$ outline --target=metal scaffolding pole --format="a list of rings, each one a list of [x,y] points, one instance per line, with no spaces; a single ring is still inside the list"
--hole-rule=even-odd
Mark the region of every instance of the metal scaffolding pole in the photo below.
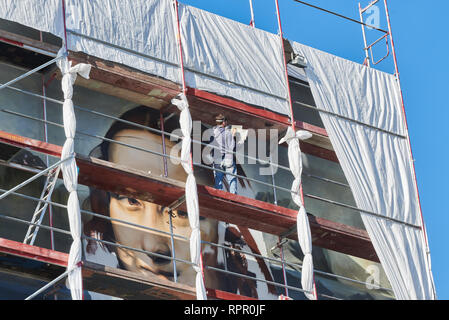
[[[118,121],[121,122],[156,133],[169,136],[177,139],[181,139],[184,137],[178,135],[135,123],[109,115],[91,110],[78,106],[74,105],[74,108],[79,110]],[[283,170],[290,171],[290,168],[282,165],[261,159],[252,157],[252,156],[243,154],[244,157],[250,160],[254,160],[259,162],[263,165],[269,165]],[[25,90],[14,87],[8,86],[8,90],[9,89],[39,98],[40,98],[56,103],[63,105],[61,101],[47,97],[42,96]],[[335,184],[349,188],[349,185],[331,179],[325,178],[318,176],[309,174],[303,171],[303,175],[316,179]],[[0,110],[0,111],[9,113],[14,114],[18,116],[27,117],[36,121],[43,121],[43,120],[27,116],[9,110],[4,109]],[[204,142],[193,139],[192,138],[192,142],[198,144],[216,149],[217,147]],[[76,132],[78,133],[94,137],[99,138],[98,136],[91,135],[84,133],[86,132],[78,131]],[[62,127],[62,125],[44,120],[46,123]],[[303,106],[312,108],[318,111],[320,111],[315,107],[301,103]],[[235,154],[236,152],[229,150],[225,150]],[[294,103],[298,103],[296,100]],[[102,137],[101,137],[103,139],[107,139]]]
[[[49,288],[57,283],[67,276],[75,269],[79,267],[78,264],[70,269],[67,270],[56,278],[48,283],[43,287],[38,290],[26,298],[25,300],[30,300],[32,299]]]
[[[72,156],[57,162],[51,166],[43,170],[25,181],[14,187],[9,190],[1,195],[0,196],[0,200],[4,198],[19,189],[33,181],[45,174],[54,168],[55,168],[64,162],[73,158],[73,156]]]
[[[366,210],[360,209],[353,206],[309,194],[302,194],[306,197],[330,203],[338,206],[345,207],[352,210],[365,213],[380,218],[415,228],[422,228],[420,227],[403,221],[388,217],[384,215]],[[95,135],[88,134],[81,131],[75,131],[79,134],[92,137],[113,143],[115,143],[141,151],[147,152],[153,154],[163,157],[165,157],[179,161],[183,161],[181,158],[161,153],[129,144]],[[229,173],[227,174],[246,180],[250,181],[272,188],[290,193],[293,192],[289,189],[259,180],[237,174]],[[0,111],[5,112],[37,121],[43,121],[43,120],[28,116],[23,115],[6,109],[0,109]],[[324,178],[312,175],[307,175],[307,176],[328,182],[334,183],[342,186],[349,187],[348,185],[337,182]],[[200,167],[209,170],[214,170],[225,173],[226,171],[216,168],[213,169],[209,166],[203,165],[199,163],[193,163],[194,166]],[[58,126],[63,127],[62,125],[47,121],[47,123]]]
[[[388,33],[388,31],[384,30],[357,20],[353,19],[338,13],[319,7],[303,1],[297,0],[292,0],[296,2],[319,10],[336,16],[361,25],[386,33]]]
[[[413,154],[410,138],[408,132],[408,126],[404,100],[403,93],[401,86],[400,76],[397,59],[395,47],[392,33],[392,29],[391,24],[387,0],[384,0],[385,11],[387,19],[388,27],[390,38],[392,50],[395,69],[395,73],[400,93],[403,116],[406,127],[408,145],[410,154],[410,158],[412,165],[414,175],[414,179],[415,189],[417,196],[421,221],[421,227],[423,240],[426,246],[426,261],[428,266],[431,279],[431,283],[433,292],[433,298],[436,299],[436,290],[433,278],[431,269],[430,256],[430,251],[423,215],[416,174],[415,164]]]
[[[285,53],[284,42],[279,4],[278,0],[275,0],[278,26],[279,36],[281,45],[282,53],[282,64],[284,68],[287,96],[290,109],[291,127],[294,133],[296,134],[295,122],[294,117],[293,106],[288,75],[288,71],[286,58]],[[312,276],[313,277],[312,284],[313,292],[311,292],[313,299],[317,299],[317,290],[313,273]],[[302,205],[304,206],[304,198],[302,182],[301,180],[299,182],[299,193],[301,200]],[[309,230],[310,233],[310,226],[308,226]],[[301,214],[299,210],[298,215]],[[300,175],[299,179],[301,179],[301,175]],[[309,248],[312,248],[311,244]],[[293,193],[293,191],[290,192]]]
[[[60,161],[52,166],[48,168],[24,182],[20,184],[14,188],[6,192],[0,196],[0,200],[7,196],[7,195],[14,194],[16,190],[20,189],[20,188],[46,173],[49,170],[59,164],[68,159],[65,159]],[[29,75],[40,70],[53,63],[57,60],[61,58],[62,57],[56,57],[56,58],[39,67],[32,70],[21,76],[2,85],[0,83],[0,90],[6,87],[10,87],[10,85],[18,81],[19,81]],[[27,298],[27,299],[31,299],[48,288],[53,283],[55,283],[59,281],[65,276],[69,274],[75,267],[69,270],[68,270],[61,275],[43,288],[39,290],[39,291]],[[254,27],[254,20],[252,4],[252,0],[250,0],[251,12],[252,21]],[[165,144],[162,156],[164,160],[164,163],[166,163],[167,157],[165,150]],[[185,93],[185,87],[184,70],[182,71],[183,77],[183,90]],[[294,130],[296,128],[295,127],[293,119],[293,111],[292,114],[292,126]],[[253,181],[261,183],[261,181],[245,178],[247,177],[241,177],[244,179],[253,180]],[[283,190],[290,192],[290,190],[284,188],[278,187],[277,186],[278,189]],[[346,206],[349,207],[355,210],[364,212],[364,211],[350,206]],[[399,80],[399,73],[397,69],[397,64],[396,66],[396,74],[398,78],[398,82]],[[304,196],[302,192],[302,185],[300,191],[302,199],[304,200]],[[172,242],[173,250],[173,259],[176,260],[174,253],[174,247]],[[274,185],[274,181],[272,185],[273,186],[274,192],[276,192],[276,188]],[[172,240],[173,241],[173,232],[172,228],[170,233],[172,237]],[[45,118],[44,121],[45,125],[49,122]],[[285,262],[282,257],[281,262],[282,260],[283,267]],[[282,40],[282,29],[280,30],[281,36],[281,42]],[[65,42],[66,50],[67,48],[67,38]],[[339,205],[343,205],[342,204],[334,202],[333,203],[334,204]],[[401,221],[395,221],[397,222],[405,224],[407,224]],[[165,173],[167,177],[166,165],[165,166]],[[162,136],[163,142],[165,141],[164,135]],[[366,25],[366,27],[367,25],[362,22],[362,27]],[[181,48],[181,60],[182,58],[182,46]],[[382,218],[386,218],[386,217],[382,215],[383,216],[378,215]],[[423,226],[422,228],[425,236],[425,231]],[[115,142],[119,143],[117,141],[111,140],[111,142]],[[377,30],[385,32],[384,30],[378,29]],[[192,162],[192,166],[197,165]],[[174,266],[175,270],[175,275],[176,273],[176,266]],[[302,3],[306,4],[305,3],[301,1],[296,1]],[[375,29],[377,29],[372,26],[368,26]],[[392,41],[393,50],[394,53],[394,47]],[[183,69],[183,64],[181,61],[181,65]],[[271,158],[269,162],[270,166],[271,164]],[[365,212],[366,213],[374,214],[375,213]],[[326,11],[335,14],[335,13],[325,10]],[[238,177],[242,176],[236,175],[234,176]],[[52,203],[51,201],[47,201],[48,203]],[[96,136],[90,135],[97,138],[99,138]],[[133,147],[134,146],[128,145],[129,147]],[[178,26],[178,33],[179,31],[179,24]],[[181,44],[181,41],[179,37],[179,41]],[[291,105],[291,98],[290,100],[290,107]],[[163,128],[162,127],[162,132],[164,132]],[[177,7],[177,1],[176,3],[176,9]],[[279,21],[279,27],[280,25],[280,19]],[[148,150],[144,150],[149,152],[151,152]],[[283,167],[281,166],[277,166],[281,168]],[[385,7],[386,5],[386,0],[385,1]],[[357,23],[358,21],[353,20]],[[415,228],[416,226],[411,225]],[[315,6],[310,5],[310,6],[315,7]],[[388,10],[387,12],[387,17],[388,15]],[[341,16],[341,15],[336,14],[336,15]],[[391,35],[391,30],[390,32],[390,37]],[[100,137],[102,139],[106,139],[101,137]],[[63,31],[66,33],[66,30]],[[276,4],[277,4],[277,0],[276,0]],[[64,17],[65,19],[65,15],[64,13]],[[287,84],[288,86],[288,82],[287,80]],[[262,161],[264,160],[260,160],[258,161]],[[209,167],[203,166],[207,168]],[[290,168],[286,168],[284,169],[288,169]],[[305,196],[309,196],[311,195],[307,195]],[[322,200],[324,199],[320,199],[318,200]],[[286,289],[287,291],[287,287],[286,285]],[[327,179],[330,181],[332,180]],[[64,0],[63,3],[64,5]],[[351,20],[353,19],[348,19]],[[390,24],[389,27],[390,29]],[[275,196],[276,198],[276,193]],[[392,40],[392,36],[391,39]],[[395,59],[396,60],[396,56]]]
[[[167,232],[153,228],[140,225],[127,221],[99,214],[86,210],[81,209],[82,213],[86,214],[106,220],[121,223],[153,232],[159,233],[168,236],[172,236],[184,241],[188,241],[187,237],[176,234]],[[202,243],[221,248],[226,251],[234,251],[239,253],[246,254],[259,258],[281,264],[288,265],[302,269],[302,265],[274,258],[266,257],[262,255],[247,251],[234,248],[203,240]],[[315,273],[329,277],[339,279],[364,285],[367,285],[368,283],[335,274],[328,273],[323,271],[315,270]],[[34,201],[41,201],[52,205],[56,207],[67,209],[67,206],[62,204],[47,200],[41,200],[38,198],[14,192],[13,195],[26,199]],[[27,221],[12,217],[6,216],[0,214],[0,217],[29,225],[38,225]],[[40,226],[42,228],[70,235],[69,231],[59,229],[47,226]],[[391,291],[391,289],[376,286],[376,289],[380,290]],[[99,242],[100,240],[93,238],[88,238]],[[0,192],[7,192],[3,189],[0,189]],[[182,262],[188,263],[186,260],[182,260]],[[270,250],[274,250],[277,247],[275,247]],[[168,258],[165,256],[158,256],[163,257]],[[173,259],[176,261],[180,259]],[[134,248],[128,247],[134,249]]]
[[[4,84],[0,85],[0,90],[4,89],[4,88],[9,86],[27,77],[44,68],[54,63],[60,59],[64,57],[65,56],[59,56],[35,68],[16,78],[11,80]]]
[[[197,269],[195,270],[197,279],[196,282],[196,291],[197,299],[207,300],[207,296],[205,286],[205,279],[203,257],[201,246],[201,232],[199,228],[199,206],[197,197],[193,197],[191,200],[191,206],[187,205],[188,215],[195,214],[195,221],[189,216],[189,223],[191,227],[190,252],[192,261],[195,262]],[[180,22],[178,8],[179,5],[177,0],[173,0],[176,21],[176,36],[179,60],[179,66],[181,75],[182,83],[181,99],[187,99],[186,97],[187,89],[185,76],[183,51]],[[184,138],[191,139],[189,129],[191,131],[192,122],[188,103],[182,108],[178,106],[181,111],[181,119],[184,114],[190,123],[184,124],[180,121],[181,130],[182,130],[185,136],[188,131],[189,136]],[[196,192],[196,181],[193,173],[194,167],[191,146],[189,142],[186,147],[183,143],[182,150],[182,154],[187,146],[190,156],[189,163],[191,172],[188,172],[187,166],[183,166],[185,171],[188,175],[188,179],[191,177],[195,184],[194,188]],[[192,250],[195,246],[194,241],[196,236],[199,248],[197,248],[198,252]],[[185,189],[186,193],[186,199],[189,199],[188,188],[188,184]]]
[[[253,27],[255,27],[255,24],[254,13],[252,0],[249,0],[250,10],[251,18],[250,25]]]

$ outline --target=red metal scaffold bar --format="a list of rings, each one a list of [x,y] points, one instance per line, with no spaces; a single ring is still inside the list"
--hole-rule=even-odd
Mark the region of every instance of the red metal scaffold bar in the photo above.
[[[198,186],[199,201],[203,216],[226,221],[276,235],[280,235],[286,232],[296,224],[296,211],[239,195],[235,195],[206,186]],[[117,168],[111,163],[77,155],[77,162],[80,169],[79,183],[120,194],[129,194],[131,189],[140,190],[131,195],[144,200],[147,193],[152,194],[152,201],[159,204],[168,205],[184,194],[183,187],[163,179],[154,180],[149,176],[142,176],[132,170],[126,170],[122,167]],[[378,262],[377,256],[366,231],[347,226],[321,218],[309,216],[311,228],[313,245]],[[1,131],[0,132],[0,142],[1,142],[59,157],[63,147]]]
[[[396,53],[394,43],[392,32],[390,17],[388,7],[387,0],[384,0],[384,3],[389,32],[392,50],[393,57],[395,68],[395,73],[397,80],[400,92],[403,115],[407,133],[407,138],[413,170],[414,176],[414,180],[417,196],[420,211],[421,223],[421,227],[423,235],[424,240],[427,248],[427,256],[428,268],[430,269],[430,249],[429,251],[428,241],[422,210],[417,180],[414,160],[410,138],[408,132],[408,127],[404,101],[403,92],[401,86],[399,71],[398,66]],[[432,278],[433,294],[436,299],[436,288],[435,290],[433,279]],[[431,276],[432,275],[431,270],[430,271]]]
[[[173,0],[175,8],[175,14],[177,26],[177,34],[178,50],[182,81],[182,94],[186,95],[187,89],[185,78],[184,62],[183,53],[181,33],[179,17],[178,6],[178,0]],[[200,247],[199,262],[199,266],[201,270],[202,278],[203,283],[202,284],[205,289],[205,277],[204,272],[203,257],[201,249],[201,245]],[[190,161],[192,172],[194,169],[192,157],[192,152],[190,149]],[[206,296],[207,299],[207,293]]]
[[[388,39],[389,33],[386,33],[369,45],[367,43],[366,35],[365,30],[365,26],[363,18],[363,13],[376,4],[379,0],[375,0],[371,2],[370,2],[368,6],[364,8],[362,8],[360,3],[358,4],[360,17],[363,38],[365,55],[366,57],[363,64],[369,67],[370,67],[370,60],[372,60],[374,66],[378,64],[389,56],[390,52],[388,43]],[[374,60],[373,57],[373,53],[372,49],[374,45],[375,45],[385,37],[387,50],[387,54],[378,60]],[[369,51],[371,53],[371,57],[369,53]]]
[[[282,54],[283,63],[285,74],[285,79],[287,90],[288,101],[290,109],[291,126],[294,132],[296,133],[295,121],[294,120],[293,105],[291,97],[290,87],[288,75],[287,63],[285,55],[284,41],[280,13],[278,0],[275,0],[277,15],[278,24],[280,41],[281,42]],[[316,300],[317,298],[317,290],[315,282],[315,277],[313,273],[313,295]],[[302,182],[301,181],[299,188],[301,199],[301,201],[304,205],[304,198]]]

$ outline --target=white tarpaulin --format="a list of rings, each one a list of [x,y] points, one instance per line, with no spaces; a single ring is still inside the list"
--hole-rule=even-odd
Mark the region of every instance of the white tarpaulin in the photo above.
[[[304,255],[302,265],[301,280],[302,288],[306,297],[311,300],[316,300],[316,290],[314,280],[314,271],[312,255],[312,241],[310,227],[308,218],[301,195],[302,165],[302,159],[299,140],[305,140],[311,138],[312,134],[309,132],[302,130],[295,132],[292,127],[289,127],[285,136],[279,141],[279,145],[285,142],[288,144],[288,156],[290,169],[295,178],[292,184],[291,191],[291,195],[294,202],[299,208],[297,216],[297,228],[298,242]]]
[[[399,87],[394,76],[352,62],[297,43],[292,43],[293,49],[306,58],[307,66],[306,71],[317,108],[327,111],[320,114],[338,158],[350,186],[359,209],[404,222],[405,224],[361,212],[362,218],[378,256],[389,279],[397,299],[435,299],[430,263],[418,198],[404,118],[402,112]],[[356,120],[352,121],[329,113],[329,112]]]
[[[160,76],[169,80],[180,83],[177,47],[172,18],[171,1],[113,0],[98,0],[86,1],[66,0],[67,7],[66,12],[68,44],[69,50],[83,52],[107,60],[123,64],[148,73]]]
[[[278,36],[190,6],[180,5],[180,22],[186,70],[186,81],[188,86],[214,92],[253,104],[266,107],[278,113],[289,114],[284,75],[284,70],[282,62],[283,57]]]
[[[70,229],[73,241],[70,249],[67,268],[70,271],[68,275],[68,281],[73,300],[82,300],[82,275],[80,263],[82,259],[82,253],[81,234],[82,226],[79,202],[77,193],[78,175],[78,171],[74,155],[74,141],[76,130],[76,119],[72,101],[73,91],[73,85],[78,74],[88,80],[91,66],[87,64],[79,64],[72,67],[66,56],[63,59],[58,61],[57,64],[63,76],[61,86],[64,94],[63,115],[64,130],[66,138],[61,155],[61,160],[72,158],[61,164],[61,170],[63,174],[64,184],[69,194],[67,205]],[[63,50],[59,51],[58,55],[63,55]]]
[[[22,0],[18,1],[4,0],[0,0],[0,18],[10,21],[13,21],[32,28],[45,32],[50,32],[63,39],[64,31],[62,13],[62,4],[61,0]]]
[[[179,108],[181,112],[180,120],[180,125],[183,135],[181,154],[181,164],[187,174],[187,177],[185,191],[185,197],[189,221],[190,226],[192,230],[190,237],[190,254],[193,267],[196,272],[196,278],[195,282],[196,286],[196,292],[197,300],[207,300],[206,290],[204,284],[201,256],[201,234],[199,218],[199,209],[197,188],[196,181],[193,170],[191,154],[191,143],[192,121],[189,109],[188,100],[184,94],[180,94],[171,102]]]
[[[227,96],[252,104],[265,107],[281,114],[288,114],[288,105],[285,94],[286,90],[283,77],[282,53],[277,35],[236,22],[202,10],[180,4],[179,9],[182,42],[185,53],[186,79],[187,86]],[[154,75],[176,82],[181,83],[178,67],[178,56],[171,7],[174,3],[170,0],[65,0],[68,50],[79,51],[107,60],[123,64]],[[0,18],[17,22],[36,29],[52,33],[62,38],[64,34],[62,18],[62,0],[28,0],[20,1],[0,0]]]
[[[361,212],[362,218],[398,299],[429,299],[434,297],[432,278],[417,193],[398,87],[393,76],[345,60],[293,42],[293,49],[308,60],[307,74],[317,106],[321,109],[358,121],[352,121],[326,113],[320,113],[338,157],[352,190],[359,209],[372,212],[407,223],[401,224]],[[249,103],[265,107],[275,112],[288,115],[289,111],[283,74],[282,55],[277,36],[185,5],[180,5],[181,34],[185,55],[187,85],[234,98]],[[172,0],[65,0],[68,43],[69,50],[80,51],[107,60],[119,63],[180,83],[178,59],[171,6]],[[0,0],[0,18],[15,22],[63,37],[62,0]],[[361,123],[380,128],[380,130],[360,124]]]

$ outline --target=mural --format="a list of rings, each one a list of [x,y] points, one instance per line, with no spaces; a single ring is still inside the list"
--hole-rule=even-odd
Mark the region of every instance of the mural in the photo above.
[[[174,281],[176,271],[176,280],[182,283],[194,286],[195,272],[190,264],[177,261],[173,262],[170,258],[174,252],[177,259],[190,261],[189,237],[191,231],[186,212],[179,210],[170,211],[165,207],[153,203],[93,189],[90,194],[90,206],[93,211],[117,219],[144,226],[149,229],[144,229],[113,221],[109,223],[103,219],[95,218],[85,225],[84,232],[94,238],[120,244],[124,246],[156,253],[156,256],[122,247],[107,245],[91,240],[87,242],[86,248],[87,258],[100,262],[108,254],[113,254],[116,259],[116,266],[145,275],[156,275]],[[269,268],[262,259],[248,259],[247,255],[227,250],[205,243],[202,248],[204,265],[266,280],[273,281]],[[105,141],[91,152],[92,156],[118,164],[127,166],[157,175],[164,175],[163,159],[158,155]],[[200,221],[202,240],[212,243],[261,254],[252,235],[253,231],[202,217]],[[218,289],[258,298],[273,298],[277,297],[275,288],[265,283],[204,268],[206,288]],[[161,135],[120,122],[115,122],[106,133],[106,138],[149,150],[161,150]],[[146,107],[137,107],[122,115],[121,119],[160,130],[159,112]],[[186,175],[182,167],[174,164],[169,160],[167,164],[168,177],[180,181],[185,181]],[[199,184],[214,185],[213,172],[205,169],[195,169],[196,178]],[[171,132],[177,127],[178,119],[174,117],[165,123],[165,131]],[[176,143],[165,137],[166,154],[169,154]],[[170,234],[170,220],[176,237],[172,248]],[[256,245],[252,248],[248,245],[247,240]]]
[[[80,185],[78,190],[83,209],[115,220],[109,220],[83,213],[84,229],[84,253],[87,260],[109,266],[120,268],[146,276],[157,277],[193,286],[195,273],[190,263],[189,242],[190,230],[187,213],[180,210],[171,211],[160,205]],[[283,247],[284,259],[297,265],[286,265],[285,275],[280,264],[250,254],[279,258],[280,252],[276,245],[279,240],[276,236],[203,217],[200,222],[203,244],[202,249],[206,287],[262,299],[277,299],[280,294],[286,294],[285,289],[273,285],[272,282],[283,283],[285,277],[289,286],[300,287],[302,253],[296,241],[289,240]],[[168,161],[166,170],[161,156],[143,150],[162,152],[162,137],[158,132],[76,110],[77,123],[76,152],[142,171],[171,178],[184,182],[187,176],[181,166]],[[157,130],[161,129],[159,111],[85,89],[75,87],[74,104]],[[32,175],[9,164],[16,163],[28,168],[41,169],[48,166],[46,156],[25,150],[8,150],[4,144],[0,144],[0,188],[8,189]],[[371,274],[370,262],[314,247],[313,252],[316,269],[349,277],[365,282]],[[347,299],[389,298],[388,293],[369,290],[364,286],[315,274],[318,292]],[[44,128],[43,123],[3,112],[0,118],[0,130],[44,141]],[[279,191],[275,194],[269,186],[240,180],[237,189],[238,194],[292,208],[290,193]],[[0,104],[26,115],[42,119],[42,100],[5,90],[0,91]],[[306,208],[310,213],[335,221],[363,228],[359,216],[349,214],[343,210],[306,200]],[[278,170],[274,176],[259,176],[260,164],[242,164],[238,169],[238,174],[270,183],[289,188],[293,178],[290,172]],[[303,162],[306,171],[330,178],[345,180],[338,164],[304,154]],[[1,201],[2,214],[15,216],[29,222],[37,203],[13,196]],[[352,204],[352,193],[304,177],[303,184],[308,192]],[[36,245],[67,252],[71,242],[67,235],[40,230]],[[22,241],[27,229],[26,225],[0,220],[0,237]],[[41,94],[42,75],[36,74],[16,85],[20,88]],[[64,208],[52,205],[53,226],[68,230],[67,214]],[[214,171],[195,167],[196,183],[214,186]],[[46,131],[50,143],[60,145],[64,142],[63,128],[49,124]],[[61,105],[47,102],[47,118],[54,123],[62,123]],[[45,179],[42,177],[19,192],[39,198]],[[22,72],[9,65],[0,65],[0,83]],[[63,204],[67,203],[67,195],[61,180],[53,193],[52,201]],[[61,99],[60,84],[55,80],[46,90],[49,97]],[[171,132],[179,127],[177,116],[172,116],[164,122],[164,131]],[[178,141],[172,141],[166,136],[164,142],[167,154],[176,149]],[[279,163],[288,167],[286,149],[279,147]],[[296,299],[305,299],[301,291],[289,290],[288,295]],[[380,267],[380,284],[388,287],[388,283]],[[94,136],[103,136],[116,142],[102,141]],[[175,235],[172,244],[170,222]],[[49,225],[49,215],[44,218],[44,224]],[[177,260],[175,264],[171,258],[173,253]],[[50,159],[49,164],[58,160]],[[238,249],[233,251],[224,248]]]

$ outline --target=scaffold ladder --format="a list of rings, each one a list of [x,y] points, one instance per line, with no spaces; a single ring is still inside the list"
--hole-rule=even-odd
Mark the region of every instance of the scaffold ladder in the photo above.
[[[374,6],[379,0],[373,0],[365,7],[363,9],[360,3],[358,5],[359,9],[360,19],[364,44],[364,49],[366,57],[363,64],[369,67],[372,65],[370,64],[376,65],[383,61],[389,56],[390,52],[389,44],[388,40],[389,32],[384,31],[383,35],[375,41],[368,45],[367,40],[365,28],[367,27],[370,28],[372,27],[366,25],[363,18],[364,13]],[[385,55],[381,58],[377,60],[374,59],[373,48],[376,44],[383,40],[385,39],[387,51]]]
[[[31,220],[31,224],[30,224],[25,237],[23,243],[33,245],[35,241],[40,226],[42,222],[46,212],[50,200],[60,172],[60,166],[58,166],[49,171],[49,172],[43,189],[40,198],[41,201],[38,202]]]

